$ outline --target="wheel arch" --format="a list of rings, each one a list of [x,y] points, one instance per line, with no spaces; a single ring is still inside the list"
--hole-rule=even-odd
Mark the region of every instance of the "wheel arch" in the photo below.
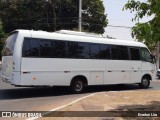
[[[145,77],[149,78],[150,82],[152,79],[152,78],[150,74],[144,74],[142,78],[143,79]]]
[[[77,75],[75,76],[71,79],[70,86],[75,79],[76,81],[76,78],[81,78],[85,84],[86,87],[88,84],[88,79],[83,75]]]

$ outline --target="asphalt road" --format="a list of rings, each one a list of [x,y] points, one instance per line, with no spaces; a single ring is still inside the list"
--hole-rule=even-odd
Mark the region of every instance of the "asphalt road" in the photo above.
[[[65,104],[84,96],[88,95],[95,92],[110,91],[121,91],[138,90],[142,90],[136,85],[114,85],[100,86],[96,86],[88,87],[85,92],[86,93],[80,94],[71,94],[69,88],[65,87],[47,87],[29,88],[15,87],[1,81],[1,78],[0,81],[0,111],[47,111],[60,106],[65,105]],[[149,89],[146,90],[160,90],[160,80],[158,81],[152,81]]]

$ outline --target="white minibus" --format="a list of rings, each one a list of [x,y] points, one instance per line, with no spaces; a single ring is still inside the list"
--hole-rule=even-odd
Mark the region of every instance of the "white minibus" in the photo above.
[[[96,35],[78,32],[63,30],[56,32],[35,31],[31,30],[16,30],[11,32],[5,43],[2,54],[2,80],[16,86],[34,87],[35,86],[70,86],[72,91],[75,93],[81,93],[86,86],[95,85],[123,84],[138,84],[142,88],[148,88],[150,84],[150,80],[154,80],[156,75],[155,71],[156,71],[155,63],[153,57],[150,52],[144,44],[140,42],[114,39],[107,39]]]

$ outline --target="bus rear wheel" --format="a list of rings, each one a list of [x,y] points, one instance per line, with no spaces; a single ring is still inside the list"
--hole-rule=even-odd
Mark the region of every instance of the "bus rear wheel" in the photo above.
[[[72,82],[70,88],[71,86],[71,91],[74,93],[78,94],[83,92],[85,88],[85,86],[84,82],[82,78],[76,77],[78,78],[75,78]]]
[[[150,85],[150,81],[148,77],[143,77],[140,84],[139,83],[140,88],[145,89],[147,89]]]

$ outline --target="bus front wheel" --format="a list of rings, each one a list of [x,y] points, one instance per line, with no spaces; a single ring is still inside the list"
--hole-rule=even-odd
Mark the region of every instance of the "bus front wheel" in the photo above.
[[[143,77],[140,84],[139,83],[140,88],[147,89],[150,85],[150,81],[148,77]]]
[[[82,79],[78,77],[76,78],[72,81],[70,88],[71,87],[72,92],[78,94],[78,93],[82,93],[85,87],[85,85],[83,79]]]

